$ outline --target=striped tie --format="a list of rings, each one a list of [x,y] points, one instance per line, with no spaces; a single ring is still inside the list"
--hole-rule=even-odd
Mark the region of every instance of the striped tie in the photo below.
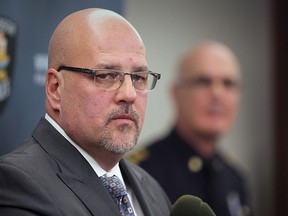
[[[134,213],[134,212],[126,192],[122,184],[117,176],[108,177],[107,175],[104,175],[100,177],[105,187],[108,191],[110,195],[118,207],[122,216],[135,216]]]

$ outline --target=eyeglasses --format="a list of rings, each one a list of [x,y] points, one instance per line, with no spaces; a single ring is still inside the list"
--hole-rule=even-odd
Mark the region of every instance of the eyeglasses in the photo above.
[[[134,88],[139,91],[144,91],[142,92],[153,90],[156,85],[157,81],[161,78],[161,74],[155,73],[151,71],[140,71],[128,73],[129,72],[124,72],[116,70],[108,69],[97,69],[93,70],[84,68],[73,67],[67,66],[60,66],[57,71],[65,70],[74,72],[78,72],[88,74],[94,76],[94,84],[101,89],[113,90],[117,89],[121,86],[124,81],[124,76],[128,74],[131,78],[132,82]]]
[[[206,76],[200,75],[199,76],[192,78],[183,78],[178,81],[179,86],[189,88],[193,87],[195,90],[195,88],[200,89],[208,89],[212,87],[214,85],[218,83],[219,84],[225,89],[228,91],[234,91],[239,89],[240,87],[240,85],[239,80],[235,79],[231,77],[223,78],[221,80],[217,81],[218,80],[212,80],[214,79]]]

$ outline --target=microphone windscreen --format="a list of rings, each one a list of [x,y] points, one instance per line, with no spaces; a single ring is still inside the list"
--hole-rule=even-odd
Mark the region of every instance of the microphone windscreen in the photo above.
[[[176,201],[172,206],[170,216],[216,216],[214,212],[212,210],[207,203],[203,202],[200,198],[190,195],[184,195],[179,198]]]

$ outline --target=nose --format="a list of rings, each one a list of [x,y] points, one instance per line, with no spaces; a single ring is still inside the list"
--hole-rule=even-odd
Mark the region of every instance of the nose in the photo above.
[[[218,96],[222,95],[225,91],[225,86],[220,82],[216,82],[212,84],[212,86],[211,90],[214,96]]]
[[[137,96],[137,93],[133,85],[133,83],[131,77],[132,76],[126,75],[128,76],[124,76],[122,83],[118,89],[115,91],[117,91],[116,98],[117,102],[123,102],[133,103],[135,100]]]

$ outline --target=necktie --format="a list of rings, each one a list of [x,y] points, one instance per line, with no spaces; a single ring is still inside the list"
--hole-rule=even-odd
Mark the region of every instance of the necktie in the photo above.
[[[122,216],[135,216],[134,213],[134,212],[126,192],[122,184],[117,176],[108,177],[107,175],[104,175],[100,177],[105,187],[108,191],[110,195],[118,207]]]

